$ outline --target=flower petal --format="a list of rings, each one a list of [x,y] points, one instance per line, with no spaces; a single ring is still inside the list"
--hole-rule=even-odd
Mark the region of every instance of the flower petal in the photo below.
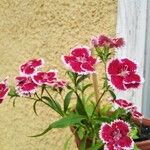
[[[123,46],[124,46],[125,43],[123,38],[114,38],[113,40],[114,46],[113,44],[114,47],[119,48]]]
[[[57,76],[57,75],[56,71],[52,70],[48,71],[50,72],[38,72],[32,76],[33,81],[37,84],[40,85],[47,84],[47,85],[51,84],[56,80]]]
[[[129,150],[133,149],[134,145],[134,144],[133,140],[129,137],[127,136],[123,136],[118,142],[117,144],[122,148],[126,149],[124,150]]]
[[[126,89],[123,83],[123,78],[119,76],[111,76],[111,82],[114,87],[120,90],[126,90]]]
[[[141,119],[143,116],[144,115],[136,110],[131,110],[131,114],[133,118],[136,118]]]
[[[129,125],[125,122],[121,120],[117,120],[113,122],[112,125],[112,129],[114,130],[119,129],[122,136],[125,136],[129,133],[130,129]]]
[[[26,75],[29,76],[33,74],[37,69],[37,68],[41,67],[44,63],[44,60],[40,58],[41,59],[35,59],[29,60],[29,61],[25,63],[20,66],[20,72],[22,75]]]
[[[105,143],[104,150],[116,150],[113,144],[109,143],[107,143],[106,145]]]
[[[82,68],[81,65],[81,63],[80,62],[72,61],[70,64],[71,69],[75,72],[80,73],[81,73],[81,74],[85,72]]]
[[[65,64],[69,64],[73,61],[76,61],[76,57],[72,56],[63,56],[63,60]]]
[[[91,73],[95,71],[94,67],[88,62],[84,63],[81,65],[81,67],[83,70],[88,72]]]
[[[32,77],[20,76],[18,77],[16,77],[17,88],[16,89],[19,95],[24,96],[22,95],[27,95],[35,92],[37,87],[37,83],[36,85],[31,78]]]
[[[98,44],[100,47],[103,46],[113,47],[114,44],[113,43],[112,39],[104,35],[100,35],[98,39]]]
[[[113,138],[111,132],[112,134],[112,129],[110,125],[106,123],[103,123],[100,129],[99,134],[100,139],[103,140],[104,143],[111,142],[113,142]]]
[[[63,88],[67,85],[66,81],[62,80],[59,80],[55,81],[53,85],[54,87]]]
[[[133,72],[137,69],[137,65],[134,61],[127,59],[129,58],[123,58],[125,59],[121,59],[121,61],[123,64],[123,65],[128,67],[128,70]]]
[[[137,74],[132,73],[132,74],[129,75],[125,77],[124,81],[123,82],[126,88],[138,88],[141,84],[141,77]]]
[[[1,82],[0,83],[0,102],[1,104],[7,95],[8,95],[9,89],[6,84],[6,80],[5,80]]]
[[[120,72],[120,70],[122,66],[122,64],[121,64],[119,59],[115,59],[111,60],[108,64],[107,71],[109,75],[118,75]]]
[[[113,101],[114,103],[118,105],[118,106],[122,108],[127,109],[131,108],[133,105],[134,104],[130,102],[130,101],[122,99],[117,99]]]
[[[88,57],[86,61],[92,65],[92,66],[96,64],[97,62],[98,64],[98,59],[95,58],[91,56],[89,57]]]
[[[87,57],[91,56],[91,52],[89,48],[85,46],[81,46],[83,47],[76,47],[71,50],[71,54],[76,57]]]

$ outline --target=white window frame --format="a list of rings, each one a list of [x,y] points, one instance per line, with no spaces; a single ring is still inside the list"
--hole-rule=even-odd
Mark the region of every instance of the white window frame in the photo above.
[[[116,96],[128,99],[132,101],[137,105],[139,110],[143,112],[145,115],[150,117],[150,9],[150,0],[118,0],[118,4],[117,23],[117,36],[122,36],[125,40],[126,45],[122,48],[119,50],[117,50],[117,55],[120,57],[127,57],[138,62],[139,66],[139,73],[145,78],[145,82],[143,84],[142,88],[140,88],[136,90],[132,90],[124,92],[119,92]]]

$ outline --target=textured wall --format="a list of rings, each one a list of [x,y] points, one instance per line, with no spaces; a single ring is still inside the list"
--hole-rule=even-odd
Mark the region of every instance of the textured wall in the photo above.
[[[91,36],[102,32],[110,35],[114,35],[116,22],[116,0],[34,0],[0,0],[0,78],[4,79],[5,75],[9,76],[10,83],[14,83],[13,79],[18,73],[18,66],[23,62],[29,59],[39,57],[43,57],[46,62],[46,68],[59,68],[60,76],[65,74],[60,57],[63,54],[68,52],[70,48],[78,44],[87,44]],[[32,102],[26,100],[18,99],[15,108],[13,108],[12,103],[7,99],[0,107],[0,150],[63,150],[63,145],[66,139],[71,135],[68,129],[62,130],[54,130],[42,137],[36,138],[29,138],[28,135],[38,133],[52,121],[56,119],[57,115],[44,106],[39,106],[39,117],[35,116],[32,109]],[[72,141],[70,148],[76,150],[75,146]]]

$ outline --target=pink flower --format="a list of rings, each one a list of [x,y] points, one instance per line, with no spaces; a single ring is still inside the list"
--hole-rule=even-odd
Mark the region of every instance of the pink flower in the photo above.
[[[54,84],[55,80],[56,82],[57,76],[57,72],[53,70],[48,71],[50,72],[36,72],[33,76],[32,78],[35,83],[39,85],[44,85],[42,84],[50,85]]]
[[[109,77],[111,82],[114,87],[120,90],[125,90],[131,88],[138,88],[141,84],[142,80],[140,76],[138,75],[136,71],[137,71],[137,64],[127,58],[123,58],[125,59],[115,59],[110,62],[108,66],[107,71],[108,77]]]
[[[91,41],[92,45],[96,47],[99,47],[97,46],[102,47],[117,48],[124,46],[124,42],[123,38],[111,38],[104,35],[101,35],[97,37],[93,37]]]
[[[117,99],[112,101],[120,107],[126,109],[130,109],[133,105],[134,104],[126,100],[122,99]]]
[[[54,85],[54,87],[63,88],[67,85],[66,81],[62,80],[56,80],[54,83],[53,87]]]
[[[116,120],[110,124],[106,123],[103,123],[99,132],[99,136],[102,141],[106,144],[105,146],[105,150],[130,150],[132,149],[134,145],[133,141],[129,136],[130,128],[128,124],[128,123],[125,122],[121,120]]]
[[[5,80],[1,82],[0,83],[0,102],[1,104],[7,95],[8,95],[9,89],[6,84],[6,80]]]
[[[133,118],[141,119],[143,116],[143,114],[139,112],[138,111],[136,106],[133,106],[131,109],[131,114]]]
[[[82,47],[77,47],[71,50],[71,54],[68,56],[64,56],[62,57],[63,61],[66,65],[67,66],[74,72],[80,74],[87,74],[95,72],[95,70],[94,65],[98,62],[97,59],[91,56],[91,52],[89,48],[84,46]]]
[[[22,76],[18,76],[17,78],[16,76],[17,88],[16,89],[19,95],[23,96],[24,95],[29,95],[36,92],[37,86],[37,84],[33,82],[33,79],[32,81],[31,77]]]
[[[44,64],[44,60],[40,58],[38,59],[29,60],[29,61],[25,63],[20,66],[20,71],[21,75],[24,75],[29,76],[36,72],[38,68],[42,66]]]
[[[124,39],[122,38],[114,38],[113,41],[113,47],[118,48],[119,48],[125,45]]]
[[[127,100],[121,99],[115,99],[117,100],[113,100],[113,103],[118,105],[119,107],[124,109],[131,113],[132,117],[134,118],[138,118],[139,119],[143,117],[143,115],[139,112],[137,111],[137,107]]]

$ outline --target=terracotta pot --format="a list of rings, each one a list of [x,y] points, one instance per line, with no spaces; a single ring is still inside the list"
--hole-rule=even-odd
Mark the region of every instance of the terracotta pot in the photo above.
[[[76,129],[74,127],[70,127],[71,130],[74,135],[75,139],[75,143],[76,143],[78,149],[79,149],[82,143],[82,139],[81,141],[80,139],[76,133]],[[90,148],[92,144],[92,140],[88,138],[87,137],[86,144],[86,149]]]
[[[140,150],[150,150],[150,140],[143,140],[145,141],[136,142],[137,145]],[[145,126],[149,126],[150,128],[150,118],[144,118],[140,120],[138,119],[133,119],[139,126],[144,125]]]
[[[150,150],[150,140],[146,140],[141,142],[136,142],[137,147],[141,150]]]

